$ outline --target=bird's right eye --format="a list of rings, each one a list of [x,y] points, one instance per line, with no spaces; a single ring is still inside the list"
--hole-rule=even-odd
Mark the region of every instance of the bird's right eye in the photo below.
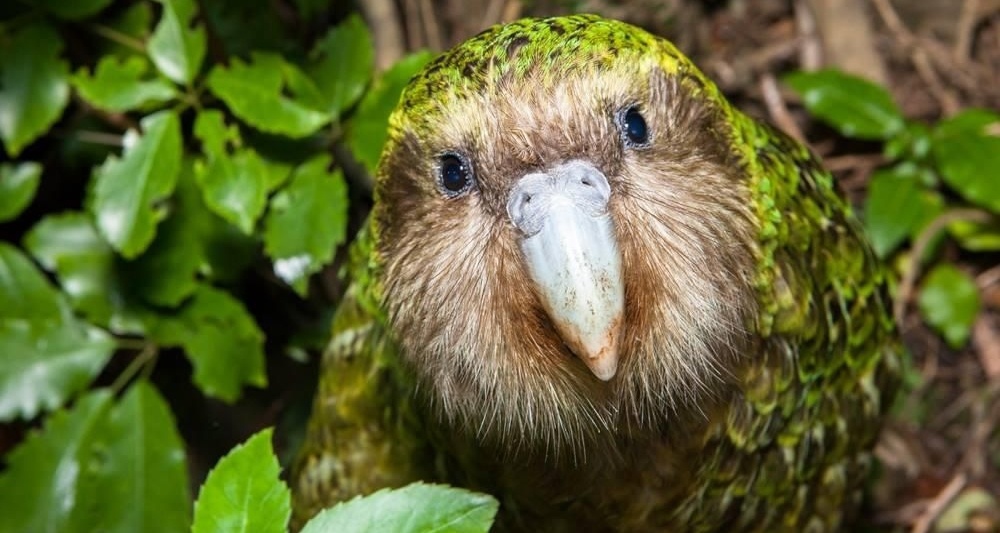
[[[451,198],[456,197],[468,191],[473,186],[473,172],[471,166],[466,158],[456,153],[446,153],[440,157],[438,165],[438,177],[439,187],[445,195]]]

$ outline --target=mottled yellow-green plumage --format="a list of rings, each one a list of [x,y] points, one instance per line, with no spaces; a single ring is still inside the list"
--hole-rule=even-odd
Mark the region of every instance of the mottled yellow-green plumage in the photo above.
[[[501,500],[500,528],[530,531],[836,531],[856,513],[871,460],[870,450],[896,383],[895,343],[885,276],[828,174],[803,145],[734,109],[694,65],[668,42],[629,25],[592,16],[526,20],[492,28],[439,57],[409,84],[394,115],[376,182],[376,205],[370,224],[352,249],[351,288],[337,314],[306,443],[293,479],[298,520],[337,500],[418,479],[441,480],[493,493]],[[524,173],[561,164],[567,159],[592,161],[612,185],[611,209],[623,256],[625,305],[618,375],[606,382],[593,378],[558,337],[523,273],[514,231],[502,206],[512,182]],[[449,197],[434,177],[442,153],[466,153],[478,179],[471,192]],[[618,146],[615,114],[630,105],[644,111],[653,134],[648,147]]]

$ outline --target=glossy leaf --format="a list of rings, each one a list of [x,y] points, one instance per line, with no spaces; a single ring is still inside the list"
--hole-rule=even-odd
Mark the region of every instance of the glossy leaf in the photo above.
[[[18,417],[30,419],[42,412],[60,407],[70,398],[88,385],[109,359],[115,344],[107,334],[76,319],[62,296],[21,252],[7,243],[0,242],[0,302],[5,302],[0,308],[0,360],[0,420],[10,420]]]
[[[0,420],[8,421],[17,418],[30,419],[45,411],[53,410],[63,405],[74,395],[87,387],[108,361],[114,349],[114,341],[101,330],[80,324],[64,323],[57,320],[29,320],[0,318],[0,375]]]
[[[981,305],[979,291],[974,281],[969,275],[949,264],[938,264],[927,276],[922,285],[918,299],[919,308],[926,322],[940,333],[952,348],[961,348],[968,340],[972,326],[977,316]]]
[[[863,139],[888,139],[903,130],[905,122],[900,110],[886,89],[864,79],[831,69],[812,72],[797,72],[787,75],[783,81],[801,95],[804,105],[811,113],[832,126],[846,136]]]
[[[266,204],[268,188],[268,170],[262,158],[252,148],[244,148],[238,132],[235,127],[227,127],[224,123],[221,113],[215,110],[199,113],[195,126],[195,134],[202,142],[206,155],[205,160],[196,164],[196,175],[206,203],[217,214],[239,228],[247,235],[251,235],[259,218],[263,213]]]
[[[78,494],[70,530],[82,533],[98,531],[111,533],[118,532],[170,533],[189,530],[190,524],[190,505],[184,447],[168,405],[152,385],[145,381],[139,381],[130,387],[122,398],[95,427],[95,453],[91,454],[78,483]]]
[[[266,221],[264,237],[265,251],[273,260],[275,274],[294,288],[300,295],[305,295],[309,276],[319,270],[332,259],[338,245],[343,242],[346,234],[347,210],[348,205],[346,185],[341,172],[328,172],[331,161],[328,156],[321,156],[303,164],[294,172],[290,181],[272,200]]]
[[[224,223],[213,215],[203,201],[200,191],[195,183],[193,164],[184,164],[171,203],[170,216],[160,225],[155,239],[146,252],[130,264],[126,276],[133,293],[147,303],[167,307],[176,307],[193,294],[197,287],[199,271],[205,267],[210,237],[216,226]]]
[[[34,197],[40,181],[43,166],[34,162],[24,162],[22,163],[6,163],[0,164],[0,222],[11,220],[17,217],[30,203]]]
[[[6,39],[0,40],[0,137],[9,155],[16,156],[29,144],[46,132],[61,115],[69,100],[69,66],[60,56],[63,45],[60,35],[48,24],[34,24],[19,29]]]
[[[90,200],[88,208],[95,218],[98,230],[111,245],[126,258],[134,258],[147,248],[155,236],[156,226],[166,215],[164,208],[158,204],[173,191],[180,169],[182,148],[179,121],[175,113],[164,111],[144,118],[141,123],[143,132],[141,137],[133,131],[126,134],[124,155],[120,158],[111,157],[95,171]]]
[[[498,508],[498,503],[492,496],[447,486],[415,483],[399,489],[383,489],[370,495],[353,499],[323,511],[306,524],[301,533],[376,533],[388,531],[399,533],[420,533],[446,531],[454,533],[485,533],[489,531]]]
[[[243,304],[228,293],[203,284],[197,288],[190,300],[180,307],[176,313],[162,316],[150,326],[150,338],[163,345],[182,347],[194,366],[194,382],[207,395],[231,402],[237,399],[244,385],[265,386],[267,382],[264,370],[263,335]]]
[[[93,323],[106,327],[118,334],[141,334],[144,330],[139,312],[123,291],[121,275],[118,269],[118,260],[114,251],[100,236],[89,217],[83,212],[68,212],[47,216],[32,228],[25,239],[25,246],[36,260],[46,269],[56,274],[64,293],[69,299],[73,307]]]
[[[162,16],[147,44],[147,50],[151,59],[158,69],[168,78],[179,84],[185,85],[190,84],[200,70],[206,52],[206,35],[203,26],[193,22],[197,5],[194,0],[157,0],[163,7]]]
[[[877,255],[884,258],[890,255],[906,238],[915,234],[944,209],[944,201],[939,194],[923,187],[917,174],[919,170],[907,165],[900,165],[895,167],[878,170],[872,174],[869,184],[869,192],[864,208],[864,224],[873,247]]]
[[[126,58],[119,58],[112,55],[105,55],[99,62],[93,74],[83,70],[74,75],[72,83],[82,98],[96,107],[111,111],[120,112],[141,108],[147,105],[165,102],[175,97],[177,92],[172,84],[165,80],[156,78],[148,79],[149,64],[144,57],[134,55]]]
[[[195,503],[193,533],[242,533],[246,532],[267,533],[283,533],[287,531],[287,526],[291,513],[289,489],[279,477],[280,467],[271,445],[272,429],[266,429],[256,434],[224,456],[208,475]]]
[[[973,109],[967,111],[939,124],[934,133],[932,152],[945,182],[968,201],[987,208],[1000,215],[1000,115],[990,111]]]
[[[352,105],[360,98],[372,75],[374,67],[374,49],[370,33],[365,22],[355,13],[327,33],[315,46],[311,55],[311,62],[308,72],[325,98],[324,109],[335,118]]]
[[[5,242],[0,241],[0,303],[0,319],[17,319],[35,322],[48,321],[70,322],[73,318],[70,308],[62,296],[49,282],[44,275],[20,250]]]
[[[0,499],[3,503],[4,515],[0,528],[2,533],[63,533],[69,529],[71,516],[77,495],[77,483],[85,466],[84,462],[91,449],[96,428],[105,415],[111,401],[111,394],[105,391],[91,392],[81,399],[69,410],[56,412],[48,418],[42,430],[31,433],[26,440],[7,456],[8,467],[0,476]]]
[[[330,120],[329,114],[310,107],[296,98],[296,94],[288,84],[286,72],[293,68],[278,55],[269,53],[254,53],[250,64],[235,58],[228,67],[216,66],[209,75],[208,82],[209,89],[218,97],[223,100],[236,116],[261,131],[297,138],[305,137],[315,132]],[[316,94],[312,89],[309,94]]]

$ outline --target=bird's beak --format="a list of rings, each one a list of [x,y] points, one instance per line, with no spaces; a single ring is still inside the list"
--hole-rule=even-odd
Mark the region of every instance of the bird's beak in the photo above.
[[[597,378],[606,381],[614,377],[617,369],[619,336],[622,321],[624,296],[620,255],[608,206],[611,190],[605,175],[588,162],[573,160],[542,172],[525,175],[513,186],[506,208],[511,221],[522,233],[521,246],[529,271],[549,315],[566,345],[583,361]]]

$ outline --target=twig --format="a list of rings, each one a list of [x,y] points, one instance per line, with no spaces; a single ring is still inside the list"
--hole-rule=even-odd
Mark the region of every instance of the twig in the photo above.
[[[870,0],[890,31],[896,35],[906,46],[913,45],[914,37],[906,27],[888,0]]]
[[[928,502],[924,510],[917,518],[914,522],[911,533],[927,533],[933,524],[951,501],[957,496],[967,483],[967,477],[965,473],[959,472],[948,483],[935,497]]]
[[[823,52],[821,39],[819,35],[815,16],[811,9],[806,6],[804,1],[797,1],[794,5],[795,18],[801,39],[801,44],[799,50],[799,63],[802,70],[812,71],[821,68],[823,64]]]
[[[489,0],[480,23],[480,28],[485,28],[501,22],[502,13],[505,8],[506,0]]]
[[[510,22],[520,18],[523,7],[521,0],[508,0],[501,15],[501,20],[504,22]]]
[[[935,42],[918,38],[908,29],[888,0],[870,0],[887,27],[904,48],[909,50],[911,60],[919,76],[924,80],[940,105],[943,113],[947,115],[954,114],[959,108],[958,98],[946,88],[935,70],[935,67],[945,73],[948,79],[968,85],[969,75],[964,71],[967,67],[967,62],[964,57],[957,56],[950,51],[942,51],[940,46]]]
[[[971,55],[974,30],[978,19],[977,14],[979,10],[979,0],[964,0],[957,24],[956,35],[953,52],[956,58],[961,59],[968,59]]]
[[[1000,265],[996,265],[982,272],[976,276],[975,281],[980,290],[984,290],[997,283],[1000,282]]]
[[[107,26],[95,23],[88,26],[91,31],[113,42],[132,49],[144,54],[146,50],[143,42],[129,35]]]
[[[402,7],[403,11],[402,18],[405,24],[406,32],[406,41],[408,49],[418,49],[425,46],[425,40],[422,35],[422,28],[420,24],[421,19],[419,11],[420,7],[416,0],[404,0]]]
[[[874,154],[849,154],[838,156],[824,158],[824,167],[832,172],[836,172],[859,169],[865,169],[869,170],[885,163],[886,159],[884,155],[880,153]]]
[[[985,374],[989,380],[1000,380],[1000,336],[993,327],[987,313],[981,313],[974,324],[972,334],[972,341],[981,366]]]
[[[959,464],[961,470],[970,474],[974,479],[983,475],[987,468],[986,463],[990,455],[987,451],[988,442],[996,426],[995,406],[996,406],[997,393],[1000,389],[1000,381],[991,381],[991,382],[970,392],[975,394],[975,400],[971,405],[971,422],[964,454]]]
[[[934,68],[926,50],[920,47],[915,47],[911,54],[911,60],[920,77],[922,78],[941,106],[942,113],[946,116],[954,115],[960,108],[960,104],[956,95],[945,87]]]
[[[988,223],[994,219],[990,213],[975,208],[960,208],[947,211],[938,216],[922,231],[914,242],[910,255],[909,263],[900,282],[898,294],[894,303],[893,312],[896,323],[902,328],[905,308],[913,293],[916,281],[920,273],[920,266],[924,255],[934,238],[949,225],[955,222],[962,221],[975,222],[983,224]]]
[[[393,0],[367,0],[358,4],[372,32],[375,50],[375,63],[378,70],[384,70],[404,55],[405,48],[402,37],[403,33],[401,27],[397,9]]]
[[[846,72],[862,76],[882,86],[888,86],[888,77],[882,56],[878,52],[871,20],[864,0],[806,0],[813,10],[820,37],[822,41],[826,63],[837,67]]]
[[[420,7],[419,9],[424,29],[425,36],[428,48],[437,51],[442,51],[443,45],[441,31],[436,19],[433,6],[430,0],[420,0]]]
[[[775,77],[770,73],[764,73],[760,79],[760,87],[765,104],[771,118],[780,129],[800,142],[804,142],[805,138],[802,132],[790,114],[786,105],[781,96]]]
[[[104,132],[85,130],[67,131],[58,129],[53,131],[57,136],[67,138],[74,137],[81,142],[118,148],[123,147],[123,139],[122,135]]]
[[[142,349],[116,378],[109,388],[116,393],[120,392],[135,376],[155,359],[159,349],[155,344],[150,343],[145,345]]]

